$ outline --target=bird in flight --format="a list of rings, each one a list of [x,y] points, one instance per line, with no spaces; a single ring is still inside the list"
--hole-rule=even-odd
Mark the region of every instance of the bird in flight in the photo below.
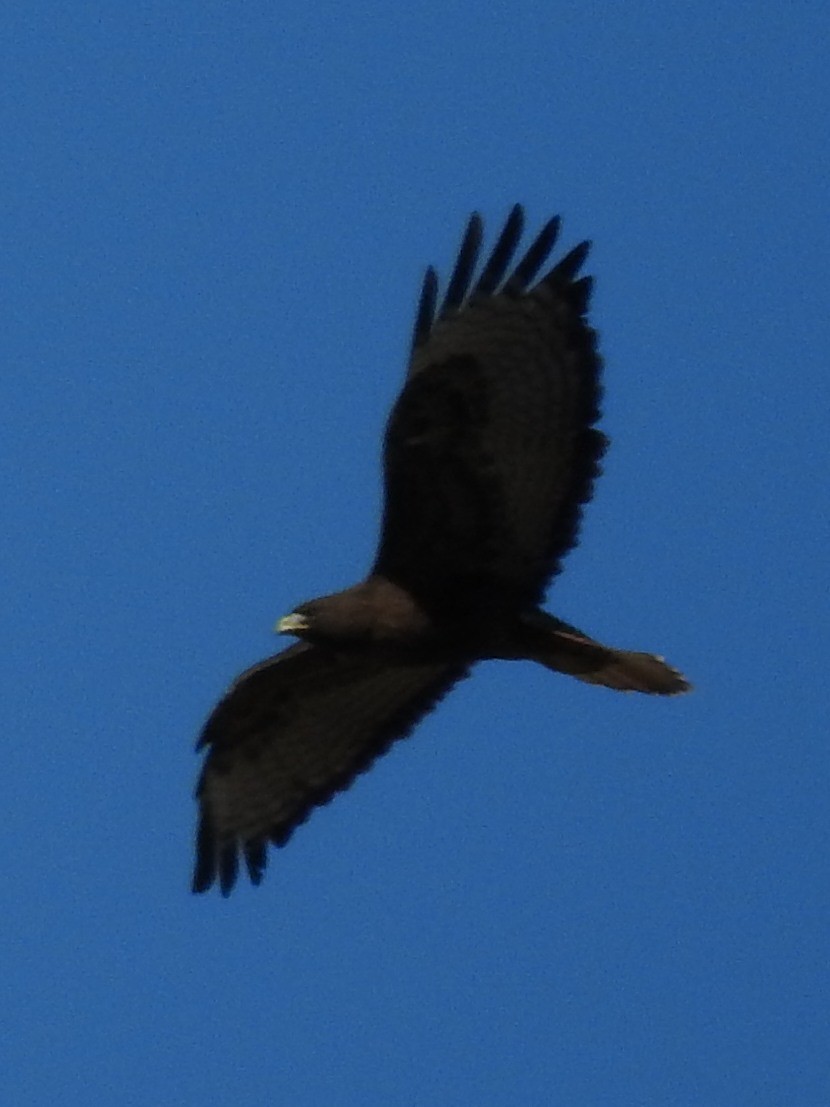
[[[405,383],[389,417],[383,446],[384,504],[377,554],[367,578],[349,589],[300,604],[276,626],[299,641],[241,674],[209,717],[197,745],[207,753],[196,791],[199,810],[193,890],[202,893],[216,883],[226,896],[235,884],[242,859],[253,885],[264,876],[269,845],[283,846],[315,807],[325,804],[402,737],[483,659],[529,660],[586,682],[617,690],[672,695],[690,688],[683,676],[656,655],[608,647],[540,608],[547,586],[576,542],[583,506],[590,498],[608,440],[598,428],[601,365],[595,332],[586,320],[592,278],[578,276],[590,246],[585,241],[550,266],[560,220],[550,219],[515,264],[524,225],[523,208],[516,204],[484,265],[478,266],[483,227],[477,212],[470,217],[451,278],[440,302],[436,272],[428,268],[418,304]]]

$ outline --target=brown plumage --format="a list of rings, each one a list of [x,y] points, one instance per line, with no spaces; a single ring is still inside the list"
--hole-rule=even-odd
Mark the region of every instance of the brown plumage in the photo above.
[[[434,270],[427,270],[417,314],[407,379],[389,419],[384,446],[385,504],[377,557],[367,580],[346,591],[302,604],[278,626],[303,640],[240,675],[209,718],[198,743],[209,750],[197,789],[200,812],[193,890],[203,892],[217,880],[224,895],[234,886],[242,856],[253,884],[260,883],[270,843],[282,846],[316,806],[326,803],[413,726],[482,658],[527,659],[590,683],[625,691],[674,694],[690,687],[679,673],[655,655],[608,648],[539,608],[547,585],[576,541],[582,506],[590,497],[607,439],[595,427],[599,414],[601,364],[594,332],[586,321],[591,279],[577,277],[589,244],[578,245],[534,284],[558,234],[558,219],[549,220],[515,267],[510,268],[523,230],[523,211],[517,204],[475,282],[483,226],[477,213],[471,216],[444,300],[437,309],[438,283]]]

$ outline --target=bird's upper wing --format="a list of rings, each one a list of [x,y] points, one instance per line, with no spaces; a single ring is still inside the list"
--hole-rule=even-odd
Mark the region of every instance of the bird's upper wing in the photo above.
[[[206,723],[198,745],[210,749],[196,790],[200,809],[193,888],[198,892],[207,890],[217,879],[225,895],[236,881],[240,852],[244,857],[251,880],[258,884],[264,872],[268,842],[282,846],[314,807],[328,802],[336,792],[344,789],[397,739],[406,735],[422,715],[431,709],[468,670],[464,665],[435,662],[395,663],[361,654],[337,653],[302,641],[245,672],[232,686]]]
[[[482,231],[480,216],[472,215],[444,301],[436,312],[437,279],[432,268],[427,272],[417,314],[407,382],[391,414],[384,444],[385,508],[375,571],[435,602],[474,602],[477,589],[495,590],[508,601],[523,605],[538,603],[561,557],[576,541],[582,505],[589,499],[606,438],[593,427],[599,416],[601,362],[596,351],[596,337],[585,318],[591,287],[590,278],[575,279],[589,249],[586,242],[576,247],[534,284],[556,240],[558,219],[549,220],[516,266],[510,267],[524,226],[522,208],[516,206],[478,279],[474,282]]]

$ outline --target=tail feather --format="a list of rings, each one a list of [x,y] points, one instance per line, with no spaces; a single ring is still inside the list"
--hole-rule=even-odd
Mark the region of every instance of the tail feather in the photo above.
[[[690,690],[691,686],[679,671],[673,668],[660,656],[643,652],[614,649],[597,642],[578,630],[551,616],[545,615],[545,633],[543,639],[538,632],[543,628],[537,623],[534,629],[534,643],[531,652],[532,659],[553,670],[565,673],[585,682],[621,691],[632,691],[662,695],[676,695]]]

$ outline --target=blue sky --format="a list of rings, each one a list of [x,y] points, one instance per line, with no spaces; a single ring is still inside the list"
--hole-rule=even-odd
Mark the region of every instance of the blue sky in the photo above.
[[[0,18],[0,167],[4,495],[5,902],[0,930],[4,1017],[0,1101],[14,1105],[518,1104],[824,1107],[830,1104],[827,545],[830,190],[825,4],[591,4],[227,4],[10,4]],[[242,886],[230,900],[189,896],[196,731],[230,678],[277,647],[272,623],[299,601],[353,582],[366,570],[378,529],[380,433],[401,377],[418,284],[428,262],[447,272],[469,211],[481,209],[491,234],[517,199],[533,224],[562,212],[565,246],[592,237],[596,322],[607,364],[604,425],[614,442],[578,547],[549,599],[552,610],[612,643],[662,652],[696,682],[694,695],[666,702],[620,696],[522,665],[485,664],[418,731],[295,836],[258,891]]]

